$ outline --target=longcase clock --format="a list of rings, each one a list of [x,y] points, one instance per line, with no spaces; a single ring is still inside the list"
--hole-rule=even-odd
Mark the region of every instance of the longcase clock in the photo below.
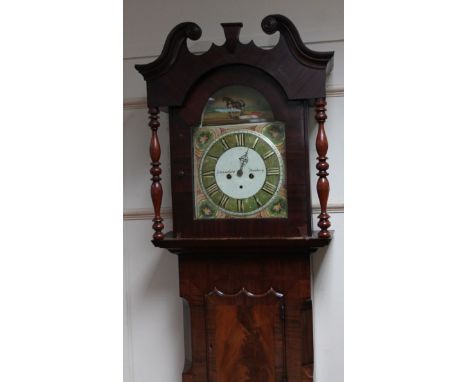
[[[226,42],[221,46],[212,45],[206,53],[195,55],[187,49],[187,39],[196,40],[201,36],[200,26],[190,22],[179,24],[170,32],[161,54],[153,63],[135,66],[147,82],[147,96],[152,134],[150,146],[152,183],[151,194],[154,206],[153,242],[156,247],[165,248],[179,256],[180,295],[189,306],[190,349],[182,376],[184,382],[297,382],[313,380],[312,304],[310,294],[310,253],[330,242],[331,234],[327,203],[329,191],[327,153],[328,145],[324,124],[326,117],[325,83],[327,74],[332,68],[333,52],[314,52],[305,46],[291,21],[282,15],[269,15],[262,20],[262,29],[266,34],[280,33],[279,43],[271,49],[261,49],[252,42],[243,45],[239,40],[242,23],[223,23]],[[321,210],[317,220],[318,230],[312,229],[308,131],[310,107],[315,109],[314,117],[319,126],[316,139],[317,159],[317,192]],[[173,232],[165,232],[161,211],[163,187],[160,159],[162,149],[170,149],[171,167],[170,181],[172,186]],[[161,148],[158,138],[160,107],[166,107],[169,114],[170,148]]]

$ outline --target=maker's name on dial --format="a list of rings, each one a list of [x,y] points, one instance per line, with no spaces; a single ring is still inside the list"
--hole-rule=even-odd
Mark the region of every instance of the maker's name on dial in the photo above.
[[[231,174],[236,172],[236,170],[218,170],[217,169],[216,174]]]

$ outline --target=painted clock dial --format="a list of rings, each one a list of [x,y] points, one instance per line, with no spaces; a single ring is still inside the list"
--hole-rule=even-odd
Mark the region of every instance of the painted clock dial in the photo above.
[[[212,95],[204,111],[201,125],[193,129],[194,201],[194,214],[196,219],[249,218],[287,218],[287,196],[285,163],[285,126],[283,122],[274,120],[273,112],[264,97],[257,90],[242,86],[228,86]]]
[[[201,159],[199,175],[201,188],[207,199],[225,213],[239,216],[252,215],[268,207],[277,195],[282,184],[284,167],[281,155],[275,145],[265,136],[254,131],[244,130],[238,130],[225,133],[212,142]]]

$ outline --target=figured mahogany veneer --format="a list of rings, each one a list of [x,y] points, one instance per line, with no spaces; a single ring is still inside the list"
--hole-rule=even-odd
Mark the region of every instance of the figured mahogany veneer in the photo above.
[[[302,252],[291,251],[286,254],[273,254],[269,256],[245,256],[220,252],[216,255],[186,254],[179,255],[180,293],[187,301],[190,308],[192,356],[187,360],[182,382],[311,382],[313,373],[312,328],[310,293],[310,257],[308,251]]]
[[[225,294],[216,288],[205,296],[208,356],[208,366],[209,380],[222,382],[239,381],[255,381],[274,382],[285,378],[286,372],[285,368],[284,333],[284,317],[285,311],[284,296],[272,288],[263,294],[256,295],[243,288],[238,293],[231,295]]]

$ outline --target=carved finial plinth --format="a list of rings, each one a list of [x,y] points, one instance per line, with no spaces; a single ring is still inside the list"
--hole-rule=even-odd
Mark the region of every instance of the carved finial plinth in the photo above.
[[[165,237],[162,231],[164,228],[163,220],[160,213],[162,200],[163,191],[161,183],[161,176],[160,158],[161,150],[157,132],[160,125],[159,120],[159,108],[155,107],[149,107],[149,116],[150,120],[149,125],[152,131],[150,146],[151,168],[150,172],[152,176],[151,195],[154,208],[154,212],[153,227],[154,231],[153,238],[155,240],[161,240]]]
[[[224,31],[225,36],[226,40],[225,45],[227,49],[230,53],[234,53],[236,49],[236,47],[240,44],[239,37],[241,29],[243,25],[242,23],[222,23],[221,25]]]
[[[327,171],[329,167],[327,160],[328,142],[324,126],[325,120],[327,119],[326,110],[326,106],[327,104],[325,98],[317,98],[315,104],[315,109],[316,111],[315,118],[318,123],[318,129],[316,141],[316,149],[318,154],[316,168],[318,171],[317,191],[321,208],[321,212],[318,217],[319,220],[318,225],[320,229],[319,236],[321,238],[330,238],[331,235],[328,229],[331,225],[329,220],[330,216],[327,212],[327,205],[329,194],[329,183],[327,177],[329,175]]]

